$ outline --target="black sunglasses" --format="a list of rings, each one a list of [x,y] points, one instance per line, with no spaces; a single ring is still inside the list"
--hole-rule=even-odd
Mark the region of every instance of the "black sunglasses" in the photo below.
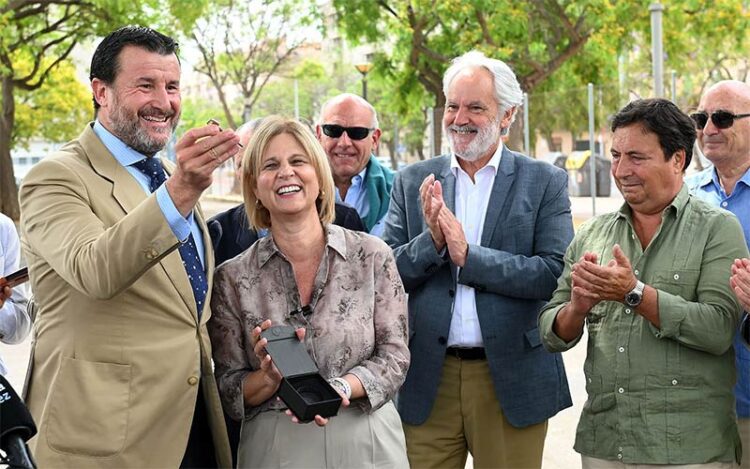
[[[367,137],[374,129],[363,127],[345,127],[333,124],[324,124],[322,127],[323,133],[327,136],[333,138],[340,138],[345,131],[351,140],[361,140]]]
[[[714,125],[719,129],[726,129],[732,127],[735,119],[750,117],[750,114],[733,114],[727,111],[718,110],[710,114],[710,118]],[[708,122],[709,116],[705,111],[703,112],[697,112],[690,115],[695,123],[698,130],[703,130]]]

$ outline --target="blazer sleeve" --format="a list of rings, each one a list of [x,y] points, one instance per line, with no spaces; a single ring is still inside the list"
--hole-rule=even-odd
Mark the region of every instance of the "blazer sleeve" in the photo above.
[[[99,300],[110,299],[131,285],[148,269],[179,246],[179,242],[169,226],[157,202],[155,193],[146,198],[129,213],[103,213],[122,210],[113,198],[111,207],[107,207],[99,198],[112,197],[111,193],[102,191],[100,181],[84,181],[85,174],[70,165],[71,159],[49,158],[35,166],[26,176],[19,195],[26,247],[35,255],[43,258],[60,277],[83,294]]]
[[[396,174],[392,190],[390,207],[386,217],[383,240],[393,249],[397,267],[407,293],[418,287],[428,280],[441,267],[448,262],[447,253],[438,253],[428,229],[423,227],[419,194],[409,190],[410,202],[417,204],[408,208],[405,187],[404,177],[409,172],[400,172]],[[420,226],[420,232],[412,238],[408,229],[415,224]],[[417,184],[422,183],[420,178]]]
[[[460,271],[458,279],[459,283],[472,287],[481,292],[485,291],[505,296],[525,299],[548,300],[554,292],[558,278],[563,269],[565,252],[574,235],[567,186],[567,178],[563,172],[555,171],[548,179],[534,223],[534,251],[532,255],[526,256],[484,246],[470,245],[465,265]],[[513,230],[512,226],[503,229]]]

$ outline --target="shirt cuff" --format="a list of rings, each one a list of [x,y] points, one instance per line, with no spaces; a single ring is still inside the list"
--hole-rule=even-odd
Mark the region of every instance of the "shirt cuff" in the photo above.
[[[656,290],[659,313],[660,328],[656,328],[652,323],[648,323],[652,331],[657,338],[673,338],[680,336],[680,328],[687,315],[687,310],[684,299],[680,297],[661,290]]]
[[[566,351],[574,347],[579,342],[583,335],[583,328],[577,337],[568,342],[566,342],[557,335],[554,331],[554,324],[559,313],[568,303],[564,303],[551,310],[544,311],[541,316],[539,322],[539,328],[542,341],[548,351],[553,352],[561,352]]]
[[[180,242],[185,242],[191,234],[191,225],[193,218],[193,212],[191,211],[188,217],[183,217],[179,212],[173,202],[164,183],[155,191],[158,204],[173,233]]]

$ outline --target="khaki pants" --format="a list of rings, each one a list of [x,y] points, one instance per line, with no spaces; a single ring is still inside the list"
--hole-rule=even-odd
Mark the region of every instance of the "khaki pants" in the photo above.
[[[627,464],[617,461],[605,460],[582,455],[582,469],[736,469],[738,466],[733,462],[716,462],[701,464],[673,465],[635,464]]]
[[[282,411],[269,410],[243,422],[238,451],[238,468],[328,468],[397,469],[408,468],[408,464],[400,418],[393,402],[388,402],[371,414],[365,413],[356,405],[340,409],[337,416],[331,418],[326,426],[320,428],[314,423],[301,424],[295,423]]]
[[[474,468],[541,468],[547,421],[524,428],[515,428],[508,423],[496,398],[487,360],[463,360],[449,356],[445,360],[442,377],[435,402],[428,420],[422,425],[414,426],[404,424],[409,462],[412,469],[429,468],[449,468],[464,469],[468,452],[472,452]]]
[[[743,451],[742,460],[740,465],[741,469],[750,469],[750,418],[738,418],[738,425],[742,446]]]

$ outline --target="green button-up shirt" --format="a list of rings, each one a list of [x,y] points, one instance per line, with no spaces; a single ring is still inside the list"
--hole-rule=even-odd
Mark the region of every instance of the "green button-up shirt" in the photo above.
[[[591,457],[637,464],[693,464],[714,461],[738,461],[741,453],[732,390],[735,380],[733,335],[737,328],[741,309],[729,286],[730,267],[734,259],[749,256],[742,230],[734,215],[690,196],[684,185],[671,205],[664,210],[660,228],[644,251],[634,229],[630,207],[626,204],[617,212],[597,217],[582,226],[567,250],[564,269],[550,303],[540,312],[539,327],[545,347],[555,353],[573,348],[581,337],[566,343],[553,332],[554,317],[571,298],[570,268],[586,251],[598,253],[601,265],[613,259],[612,248],[617,242],[628,257],[638,278],[657,290],[661,330],[657,328],[624,303],[603,300],[587,314],[588,345],[584,369],[588,396],[577,430],[575,450]]]

